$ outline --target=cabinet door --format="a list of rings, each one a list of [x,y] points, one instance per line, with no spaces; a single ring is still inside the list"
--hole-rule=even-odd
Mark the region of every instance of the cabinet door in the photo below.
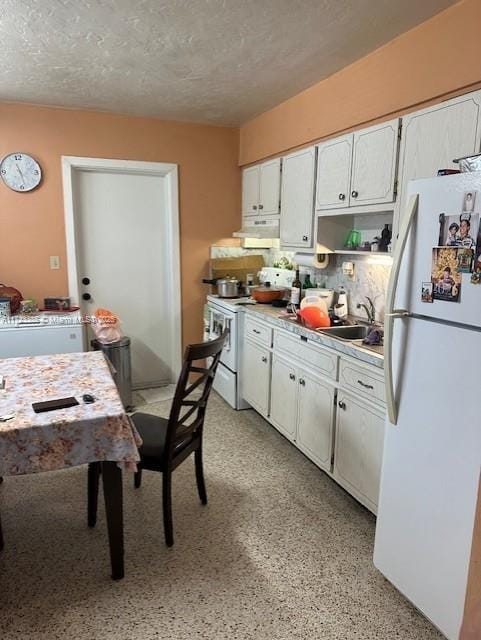
[[[298,381],[297,370],[286,361],[274,355],[272,361],[271,393],[270,414],[270,420],[279,431],[292,441],[295,439],[296,432]]]
[[[257,410],[262,415],[267,416],[269,412],[270,379],[271,377],[270,367],[271,361],[271,355],[268,350],[259,346],[245,339],[243,346],[242,392],[243,398]]]
[[[277,158],[259,165],[259,201],[258,206],[260,215],[270,215],[279,214],[280,196],[281,171],[280,158]]]
[[[394,193],[397,170],[399,118],[385,123],[358,131],[354,133],[350,201],[350,206],[390,202],[394,201]]]
[[[283,158],[283,167],[281,201],[280,231],[281,245],[290,248],[313,248],[314,196],[315,168],[315,157],[316,153],[315,146],[289,155]]]
[[[305,370],[299,369],[299,390],[297,440],[297,446],[316,464],[327,471],[331,471],[331,460],[333,444],[334,414],[334,402],[335,392],[332,386],[320,380]]]
[[[451,160],[480,151],[480,114],[481,92],[477,91],[408,115],[403,118],[403,129],[400,153],[400,162],[399,177],[400,191],[398,200],[399,205],[395,218],[395,233],[399,227],[399,221],[405,205],[405,195],[409,181],[414,179],[434,177],[441,168],[458,168]]]
[[[254,166],[243,170],[242,175],[242,212],[244,216],[258,215],[259,191],[259,166]]]
[[[348,207],[349,201],[353,134],[344,136],[327,141],[318,145],[317,174],[316,201],[316,209],[327,209]]]
[[[384,437],[384,426],[385,416],[381,409],[378,410],[341,391],[338,396],[338,403],[336,429],[336,439],[334,461],[334,477],[339,483],[363,504],[376,514],[377,510]]]

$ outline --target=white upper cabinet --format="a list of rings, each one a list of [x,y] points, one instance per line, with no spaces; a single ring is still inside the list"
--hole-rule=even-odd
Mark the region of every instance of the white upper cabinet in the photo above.
[[[336,209],[342,209],[394,202],[397,171],[400,120],[397,119],[318,144],[318,158],[316,200],[316,211]]]
[[[272,215],[279,214],[280,200],[281,170],[281,161],[279,157],[259,165],[259,215]]]
[[[242,210],[243,216],[272,215],[279,214],[279,208],[281,173],[280,157],[272,160],[244,169],[242,173]]]
[[[393,202],[395,198],[395,183],[396,179],[399,136],[399,118],[388,122],[355,132],[353,136],[353,153],[351,177],[350,206],[360,205]]]
[[[316,209],[345,208],[349,202],[351,175],[352,149],[352,133],[348,135],[326,141],[318,145],[316,203]]]
[[[403,132],[401,144],[399,170],[400,190],[398,202],[401,213],[405,204],[405,195],[408,183],[412,179],[435,177],[438,169],[456,169],[457,165],[452,162],[455,158],[479,152],[480,148],[481,125],[480,118],[481,91],[477,91],[436,105],[403,117]],[[395,221],[395,226],[399,225],[399,211]]]
[[[308,249],[313,247],[313,232],[314,198],[316,151],[315,147],[310,147],[283,157],[283,167],[281,201],[280,233],[281,245],[290,248]]]
[[[243,170],[242,177],[242,212],[244,216],[258,215],[259,193],[259,166],[254,166]]]

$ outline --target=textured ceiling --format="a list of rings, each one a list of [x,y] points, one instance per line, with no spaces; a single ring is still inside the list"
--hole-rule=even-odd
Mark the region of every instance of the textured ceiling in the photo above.
[[[452,4],[453,0],[76,0],[0,0],[0,100],[32,102],[42,104],[88,108],[181,120],[238,125],[338,70]]]

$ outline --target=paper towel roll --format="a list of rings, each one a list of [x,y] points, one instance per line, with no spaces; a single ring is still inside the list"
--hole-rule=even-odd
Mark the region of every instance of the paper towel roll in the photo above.
[[[324,269],[328,266],[329,262],[329,254],[318,254],[296,253],[293,259],[293,263],[294,263],[301,267],[302,266],[314,269]]]

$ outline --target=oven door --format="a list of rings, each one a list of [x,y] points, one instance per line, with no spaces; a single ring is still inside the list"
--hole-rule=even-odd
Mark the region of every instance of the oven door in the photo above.
[[[220,361],[233,372],[237,372],[237,353],[236,342],[237,338],[236,319],[236,314],[219,308],[209,304],[209,314],[210,320],[209,325],[209,340],[213,340],[221,336],[226,328],[228,331],[227,341],[223,350]]]

